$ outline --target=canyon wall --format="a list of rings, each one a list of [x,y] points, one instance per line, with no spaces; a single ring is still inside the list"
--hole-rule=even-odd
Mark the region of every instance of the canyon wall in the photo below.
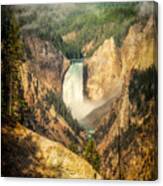
[[[25,105],[22,111],[22,121],[24,125],[42,135],[47,137],[52,140],[58,141],[66,146],[69,146],[73,143],[78,144],[79,148],[82,141],[78,133],[76,125],[75,129],[59,114],[56,108],[63,107],[63,102],[61,101],[62,81],[64,75],[66,71],[69,66],[69,61],[58,51],[54,48],[50,42],[42,40],[38,38],[30,37],[25,38],[26,56],[27,60],[20,66],[20,72],[23,96],[25,101]]]
[[[94,54],[92,58],[88,59],[85,63],[87,66],[87,70],[88,78],[85,85],[88,97],[95,100],[103,98],[106,92],[109,96],[110,89],[116,91],[115,84],[120,81],[122,82],[122,90],[120,96],[110,103],[108,111],[103,114],[98,122],[95,132],[94,137],[96,141],[97,149],[101,158],[101,162],[100,173],[107,179],[151,180],[157,179],[157,40],[156,36],[157,31],[155,23],[154,17],[150,17],[145,26],[139,23],[131,26],[121,48],[117,50],[112,38],[104,43]],[[104,67],[101,67],[103,60],[110,62],[107,66],[104,62]],[[101,56],[98,60],[98,51],[101,50]],[[107,51],[107,55],[105,60],[105,51]],[[105,48],[101,49],[103,45]],[[106,43],[110,43],[107,46]]]
[[[104,41],[104,43],[96,50],[91,58],[85,59],[85,61],[84,61],[87,77],[85,85],[85,91],[88,98],[92,100],[98,100],[106,98],[108,95],[115,91],[120,82],[121,65],[120,54],[119,50],[116,46],[113,37],[109,39]]]
[[[31,70],[44,86],[48,89],[54,89],[56,93],[61,94],[62,88],[62,83],[64,75],[68,68],[70,64],[70,61],[66,58],[64,57],[62,53],[55,48],[50,42],[45,40],[40,40],[42,39],[33,36],[29,36],[24,38],[25,52],[27,57],[30,62]]]

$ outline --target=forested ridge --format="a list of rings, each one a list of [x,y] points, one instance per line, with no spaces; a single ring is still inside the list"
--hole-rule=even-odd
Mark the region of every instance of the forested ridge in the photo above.
[[[91,50],[86,54],[87,57],[92,55],[95,50],[103,43],[106,38],[114,37],[116,42],[117,46],[121,46],[123,40],[128,31],[128,28],[133,24],[137,22],[146,22],[149,12],[142,15],[141,9],[142,3],[138,2],[126,3],[128,2],[122,3],[93,3],[89,4],[85,3],[81,4],[59,4],[54,6],[49,4],[44,6],[38,5],[17,6],[14,8],[17,14],[18,19],[22,28],[22,32],[25,34],[32,34],[51,41],[55,47],[62,51],[68,58],[79,58],[83,56],[82,49],[85,45],[92,41],[93,41],[93,46]],[[64,41],[62,36],[72,32],[76,32],[76,36],[74,40],[67,42]],[[150,13],[152,10],[149,5]]]

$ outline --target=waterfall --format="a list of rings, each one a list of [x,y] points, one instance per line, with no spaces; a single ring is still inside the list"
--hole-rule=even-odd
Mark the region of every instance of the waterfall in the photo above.
[[[65,75],[63,86],[63,99],[67,106],[69,106],[74,102],[82,102],[83,100],[83,63],[75,63],[73,64],[72,64]]]
[[[72,63],[65,75],[63,83],[63,100],[67,107],[70,108],[72,114],[74,118],[76,118],[80,123],[80,119],[81,120],[94,109],[99,106],[103,103],[103,101],[97,102],[90,102],[89,100],[85,99],[84,100],[83,89],[83,64],[82,62],[78,63]],[[78,61],[77,59],[76,61]]]
[[[73,115],[73,109],[77,103],[78,104],[79,104],[83,102],[83,63],[73,63],[69,68],[66,74],[65,75],[63,85],[63,99],[66,105],[71,109]],[[76,115],[75,113],[74,115]]]

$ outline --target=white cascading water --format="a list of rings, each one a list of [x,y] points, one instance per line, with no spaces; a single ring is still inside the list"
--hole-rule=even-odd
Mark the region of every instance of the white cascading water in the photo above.
[[[63,99],[67,107],[70,108],[72,114],[74,118],[76,118],[80,123],[80,119],[81,120],[94,109],[101,105],[103,102],[104,101],[96,102],[96,103],[88,101],[89,100],[84,99],[83,90],[83,63],[72,63],[65,75],[63,85]]]
[[[67,106],[71,108],[71,105],[75,102],[83,102],[83,64],[81,63],[75,63],[71,65],[66,74],[64,79],[63,88],[63,99]]]

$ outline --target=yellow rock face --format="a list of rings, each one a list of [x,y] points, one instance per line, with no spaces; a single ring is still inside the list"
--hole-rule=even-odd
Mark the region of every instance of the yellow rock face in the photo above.
[[[104,98],[115,89],[117,84],[120,79],[121,67],[121,63],[119,55],[119,50],[116,46],[113,38],[108,39],[110,40],[105,40],[105,41],[95,52],[91,58],[85,60],[84,62],[87,67],[88,78],[86,86],[86,90],[88,97],[89,98],[93,100],[99,100],[103,98]]]
[[[134,69],[144,70],[151,66],[152,64],[156,64],[155,60],[157,57],[157,45],[155,35],[156,31],[156,27],[153,16],[151,16],[144,28],[140,23],[134,25],[130,27],[129,31],[120,49],[116,47],[115,43],[113,38],[103,41],[105,42],[96,50],[91,58],[85,60],[84,62],[87,67],[87,71],[88,77],[85,87],[88,98],[94,100],[98,100],[107,96],[116,90],[116,85],[122,80],[129,78],[131,70]]]
[[[157,54],[156,35],[155,37],[156,29],[155,23],[153,17],[150,17],[145,27],[143,28],[144,27],[140,24],[136,24],[131,27],[127,36],[124,41],[123,46],[121,50],[121,56],[123,69],[122,74],[123,77],[126,73],[131,71],[131,69],[135,69],[144,70],[146,69],[153,64],[156,64],[155,61]]]
[[[89,163],[60,144],[56,142],[50,140],[35,133],[19,124],[16,124],[16,127],[6,126],[2,127],[2,131],[3,141],[2,141],[4,153],[3,155],[8,157],[7,161],[3,160],[3,175],[10,176],[15,176],[36,177],[42,177],[65,178],[74,178],[101,179],[101,177],[92,167]],[[4,150],[7,149],[8,151]]]

